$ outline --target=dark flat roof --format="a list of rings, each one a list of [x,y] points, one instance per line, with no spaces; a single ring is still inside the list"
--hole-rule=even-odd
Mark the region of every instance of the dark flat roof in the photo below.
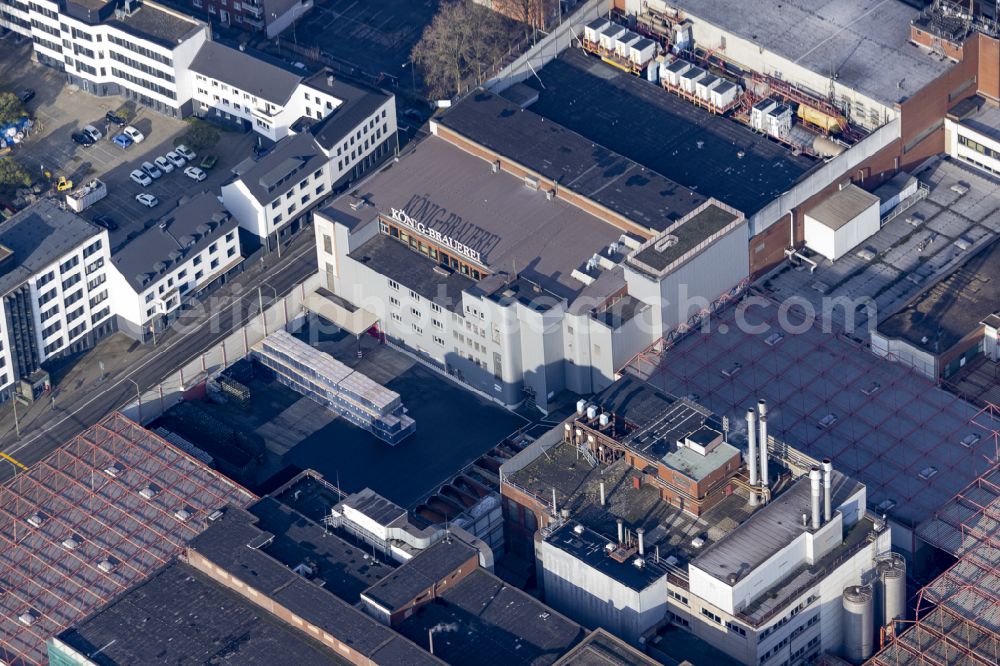
[[[217,42],[207,41],[201,46],[189,68],[196,73],[215,79],[265,100],[281,106],[286,104],[301,81],[302,75],[266,59],[259,58],[255,55],[226,46]]]
[[[980,326],[982,321],[997,310],[1000,303],[1000,242],[995,242],[980,251],[955,271],[913,299],[903,308],[879,324],[876,331],[885,337],[904,340],[912,346],[935,355],[945,353],[967,335]]]
[[[119,18],[114,13],[106,23],[132,35],[154,42],[172,49],[193,33],[205,27],[205,24],[166,7],[144,0],[130,15]]]
[[[174,269],[237,227],[239,223],[224,207],[215,194],[205,191],[184,201],[135,238],[126,242],[123,247],[114,250],[111,262],[135,291],[141,292],[153,282],[157,276]],[[164,264],[163,271],[156,271],[155,267],[159,263]]]
[[[275,664],[350,664],[334,652],[235,593],[217,583],[187,564],[174,560],[145,581],[115,599],[81,623],[59,635],[59,639],[83,654],[100,666],[113,666],[119,664],[191,664],[236,663],[249,666],[271,666]]]
[[[453,537],[447,540],[441,540],[420,553],[365,591],[364,595],[391,613],[411,602],[422,592],[444,579],[474,557],[478,557],[476,549]]]
[[[435,271],[437,262],[411,250],[400,242],[383,234],[379,233],[349,254],[351,258],[369,266],[379,273],[413,290],[421,296],[436,303],[442,307],[453,311],[457,308],[461,308],[462,292],[476,284],[473,280],[456,271],[444,276]]]
[[[713,235],[721,232],[729,225],[738,219],[738,215],[711,202],[710,204],[695,214],[672,225],[666,232],[674,238],[668,243],[661,238],[655,238],[646,244],[629,259],[634,260],[641,262],[643,266],[654,270],[657,275],[663,272],[673,263]]]
[[[794,156],[788,148],[764,137],[738,122],[709,112],[655,85],[620,71],[578,49],[568,49],[538,72],[541,81],[531,77],[525,83],[539,90],[539,99],[529,109],[694,191],[700,195],[713,197],[750,216],[786,190],[820,162],[804,156]]]
[[[560,187],[569,189],[651,230],[659,231],[688,213],[706,200],[705,194],[695,192],[568,128],[484,90],[478,90],[454,106],[438,121],[443,126],[558,183]]]
[[[558,549],[571,555],[591,568],[613,579],[635,591],[642,591],[656,581],[666,576],[667,572],[664,568],[653,565],[638,567],[633,564],[634,556],[622,563],[609,556],[606,548],[613,540],[585,527],[580,531],[575,530],[576,526],[571,522],[567,522],[552,533],[546,541]]]
[[[424,605],[396,627],[400,632],[419,645],[427,645],[428,630],[436,628],[433,637],[435,654],[453,666],[512,666],[517,665],[546,666],[554,662],[583,638],[586,632],[583,628],[522,591],[507,584],[481,567],[445,590],[435,602]]]
[[[0,245],[9,249],[14,254],[0,266],[0,295],[5,295],[70,251],[101,233],[99,229],[74,213],[62,210],[53,202],[47,199],[42,199],[0,224]]]
[[[620,229],[558,198],[548,200],[544,192],[526,187],[523,180],[505,172],[493,173],[490,163],[466,152],[442,139],[432,136],[420,143],[415,149],[362,185],[357,196],[372,204],[357,209],[357,200],[344,196],[330,207],[346,218],[374,219],[380,211],[387,216],[393,208],[403,210],[416,221],[477,251],[483,264],[494,273],[518,274],[563,298],[571,299],[586,286],[571,275],[573,271],[584,266],[595,253],[602,253],[623,235]],[[443,278],[431,273],[434,288]]]

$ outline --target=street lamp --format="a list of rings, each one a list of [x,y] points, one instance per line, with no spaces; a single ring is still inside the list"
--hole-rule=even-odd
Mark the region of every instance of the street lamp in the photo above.
[[[141,421],[141,409],[142,405],[141,400],[141,393],[140,388],[137,382],[133,379],[130,376],[127,380],[133,383],[136,389],[137,400],[138,410],[138,420]]]

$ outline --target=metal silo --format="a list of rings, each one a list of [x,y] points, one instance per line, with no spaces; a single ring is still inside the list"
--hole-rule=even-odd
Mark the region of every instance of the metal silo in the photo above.
[[[874,607],[872,586],[866,585],[846,587],[843,593],[844,627],[844,656],[853,663],[860,663],[869,658],[873,652],[873,613]]]
[[[901,619],[906,620],[906,564],[902,556],[894,553],[877,564],[878,577],[881,584],[882,612],[882,619],[883,625],[889,625],[892,620]]]

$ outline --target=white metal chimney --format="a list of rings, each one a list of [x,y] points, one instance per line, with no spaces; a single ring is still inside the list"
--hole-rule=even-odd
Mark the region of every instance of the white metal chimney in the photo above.
[[[605,507],[606,503],[605,483],[603,481],[599,483],[600,501],[600,505]]]
[[[624,534],[623,521],[620,517],[617,521],[618,541],[619,545],[622,545],[624,542]]]
[[[762,488],[768,487],[768,456],[767,449],[768,441],[766,411],[766,401],[762,399],[758,401],[759,422],[760,428],[759,449],[760,447],[760,484]]]
[[[644,529],[640,527],[636,530],[638,542],[638,554],[643,557],[644,553]]]
[[[812,529],[817,529],[821,526],[820,501],[821,491],[820,487],[821,479],[821,473],[819,467],[813,466],[810,470],[809,475],[811,486],[811,507]]]
[[[824,493],[824,511],[823,509],[824,522],[830,521],[832,514],[832,462],[829,458],[825,458],[822,462]]]
[[[758,484],[758,472],[757,468],[758,458],[756,439],[757,431],[756,414],[754,408],[748,408],[746,416],[747,425],[748,447],[747,461],[749,477],[749,483],[751,487],[749,502],[750,506],[755,506],[759,503],[756,488]]]

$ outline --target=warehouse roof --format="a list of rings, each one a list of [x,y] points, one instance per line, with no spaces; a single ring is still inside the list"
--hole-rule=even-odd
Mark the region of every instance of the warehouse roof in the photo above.
[[[879,197],[867,192],[852,183],[829,196],[817,205],[805,212],[807,216],[819,222],[830,229],[836,231],[873,206],[879,206]]]
[[[280,663],[316,664],[350,664],[334,652],[270,613],[217,583],[187,564],[175,560],[147,580],[119,597],[79,624],[59,635],[58,640],[70,646],[99,666],[112,666],[116,664],[191,663],[206,664],[229,661],[250,666],[267,666]]]
[[[533,666],[547,666],[582,639],[586,633],[583,628],[524,592],[504,582],[484,569],[478,568],[463,579],[439,592],[436,600],[419,608],[396,627],[401,633],[420,645],[426,644],[429,631],[433,630],[434,654],[454,666],[513,666],[521,664]]]
[[[5,295],[80,245],[100,235],[101,230],[74,213],[63,210],[49,199],[42,199],[19,212],[5,222],[0,223],[0,295]],[[10,252],[1,252],[5,248]]]
[[[750,216],[787,190],[821,162],[803,155],[796,155],[787,147],[755,132],[744,124],[708,111],[643,80],[616,69],[576,49],[568,49],[524,83],[538,90],[539,100],[530,106],[530,110],[638,163],[702,195],[715,198]],[[721,93],[734,85],[727,80],[715,89]],[[672,66],[674,70],[687,65],[683,60],[676,60]]]
[[[904,340],[914,347],[933,354],[945,353],[968,334],[981,326],[981,322],[995,311],[1000,300],[1000,242],[994,242],[981,250],[958,269],[913,299],[900,310],[877,325],[877,332],[884,337]]]
[[[402,210],[413,220],[478,252],[482,263],[493,273],[517,274],[562,297],[571,299],[586,286],[570,274],[621,237],[623,231],[556,197],[550,201],[544,192],[526,187],[523,180],[506,172],[492,173],[490,164],[433,135],[391,166],[363,183],[357,195],[370,205],[345,196],[331,205],[337,220],[343,217],[372,221],[380,212],[388,216],[393,208]],[[394,271],[419,272],[426,275],[425,281],[414,275],[418,285],[425,282],[431,298],[436,295],[438,284],[447,281],[432,270],[436,262],[406,248],[395,240],[377,237],[354,251],[351,256],[373,256],[372,249],[379,250],[388,242],[400,246],[387,251],[402,264],[393,266],[381,261],[368,264],[391,278]],[[396,280],[418,291],[409,281]]]
[[[254,495],[174,448],[169,443],[116,412],[56,449],[36,465],[5,482],[0,489],[0,541],[4,554],[3,594],[0,594],[0,659],[7,663],[45,663],[45,640],[84,618],[127,588],[138,583],[171,560],[208,525],[207,517],[227,503],[245,505],[254,499]],[[27,611],[35,618],[29,627],[17,619]]]
[[[237,227],[239,223],[224,207],[215,194],[205,191],[188,198],[184,198],[177,207],[159,219],[157,224],[146,229],[136,237],[126,242],[124,246],[113,251],[112,261],[114,266],[136,292],[142,292],[160,277],[173,270]],[[156,270],[157,265],[163,265],[162,270]]]
[[[650,230],[659,231],[682,217],[705,201],[705,196],[594,142],[578,133],[484,90],[478,90],[461,101],[437,121],[442,126],[557,183],[558,187],[568,189]]]
[[[755,4],[752,12],[735,12],[729,0],[670,0],[670,4],[683,10],[686,15],[703,20],[775,53],[827,79],[836,68],[838,83],[890,106],[913,95],[952,66],[952,62],[929,56],[910,42],[910,23],[919,16],[916,9],[896,0],[843,0],[834,4],[821,0],[762,0]],[[716,44],[705,44],[710,49]]]
[[[272,103],[282,106],[286,104],[302,80],[302,75],[278,65],[267,59],[208,40],[200,48],[190,66],[191,70],[208,78],[221,81],[228,85]]]

